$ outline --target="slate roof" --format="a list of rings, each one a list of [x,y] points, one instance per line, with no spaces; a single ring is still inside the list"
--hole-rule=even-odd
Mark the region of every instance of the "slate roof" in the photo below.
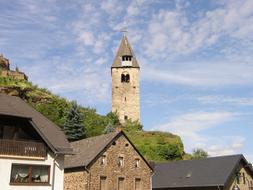
[[[153,189],[162,189],[192,187],[200,187],[221,186],[225,186],[228,181],[233,173],[235,173],[239,163],[242,162],[247,166],[247,162],[243,155],[232,155],[230,156],[212,157],[204,159],[194,160],[178,161],[167,163],[155,164],[154,173],[152,180]],[[248,167],[248,169],[253,176],[252,168]]]
[[[30,106],[24,101],[21,98],[0,93],[0,115],[3,115],[17,117],[27,118],[31,124],[42,138],[49,147],[54,153],[65,154],[72,154],[72,149],[64,134],[58,126],[49,120]]]
[[[132,56],[132,66],[130,66],[136,68],[140,68],[140,67],[136,58],[129,42],[126,36],[124,34],[121,40],[120,45],[114,60],[111,68],[118,68],[122,67],[122,62],[121,62],[123,54],[124,55],[128,55]]]
[[[66,169],[85,167],[87,168],[105,151],[110,147],[113,142],[117,140],[120,136],[124,136],[129,142],[144,161],[150,169],[152,171],[154,170],[153,169],[150,165],[140,153],[128,138],[123,131],[119,131],[117,132],[113,132],[108,134],[104,134],[99,136],[92,137],[77,141],[71,143],[71,147],[73,148],[74,152],[74,154],[65,156],[64,167]]]
[[[88,166],[93,159],[108,146],[113,139],[120,133],[118,132],[114,132],[112,133],[106,134],[98,136],[92,137],[77,141],[71,143],[71,147],[73,148],[74,155],[70,155],[65,157],[64,167],[67,168],[73,168],[77,167]]]

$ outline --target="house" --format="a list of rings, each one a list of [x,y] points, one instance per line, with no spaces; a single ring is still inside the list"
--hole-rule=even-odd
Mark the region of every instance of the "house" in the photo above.
[[[230,156],[212,157],[204,159],[194,160],[178,161],[166,163],[155,164],[154,175],[152,181],[153,187],[152,185],[153,190],[219,190],[253,190],[253,172],[252,167],[246,160],[242,155],[232,155]]]
[[[36,111],[20,98],[3,94],[0,94],[0,178],[1,190],[63,190],[64,164],[64,155],[68,154],[72,154],[72,150],[64,134],[60,129],[60,128],[43,116],[43,115]]]
[[[124,132],[120,131],[89,138],[70,143],[73,149],[75,154],[70,156],[65,156],[65,164],[64,187],[65,190],[151,190],[152,186],[151,183],[152,169],[148,163],[139,152],[127,137]]]

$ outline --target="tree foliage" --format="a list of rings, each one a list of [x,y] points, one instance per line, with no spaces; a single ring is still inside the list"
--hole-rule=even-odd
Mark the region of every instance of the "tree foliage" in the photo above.
[[[83,115],[79,112],[78,107],[76,102],[73,102],[71,109],[67,111],[66,116],[66,120],[64,124],[63,129],[69,141],[73,141],[78,140],[84,137],[85,136],[85,132],[84,127],[82,123],[83,119]]]
[[[62,128],[66,124],[71,122],[67,122],[68,114],[73,106],[71,102],[61,97],[55,95],[48,90],[44,89],[24,80],[18,80],[11,78],[0,77],[0,84],[1,88],[0,91],[12,95],[19,96],[26,101],[38,111]],[[143,126],[139,122],[135,122],[128,120],[122,128],[133,143],[144,156],[147,160],[160,161],[177,160],[183,158],[185,154],[183,144],[179,137],[170,133],[160,132],[151,132],[143,131]],[[78,123],[79,127],[81,125],[84,130],[85,128],[85,135],[79,135],[83,132],[77,132],[78,136],[78,139],[100,135],[104,133],[113,131],[116,127],[120,126],[119,120],[117,114],[111,112],[106,115],[97,114],[96,109],[88,107],[76,106],[81,118]]]
[[[200,148],[195,148],[197,149],[194,149],[192,154],[192,158],[195,159],[207,158],[208,157],[208,153],[204,150]]]

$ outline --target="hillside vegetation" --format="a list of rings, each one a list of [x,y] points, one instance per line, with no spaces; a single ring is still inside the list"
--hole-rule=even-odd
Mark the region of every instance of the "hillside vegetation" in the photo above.
[[[66,119],[66,111],[70,109],[73,103],[63,98],[53,94],[46,89],[41,88],[29,82],[22,80],[18,80],[11,78],[4,78],[0,76],[0,92],[20,97],[32,106],[38,111],[62,128]],[[160,132],[147,132],[142,130],[142,126],[135,122],[128,121],[123,127],[123,129],[127,135],[140,152],[142,153],[147,160],[157,161],[162,162],[162,161],[175,160],[186,158],[182,141],[179,137],[170,133]],[[106,115],[100,115],[96,113],[96,109],[82,106],[78,106],[79,111],[83,114],[84,118],[82,122],[86,132],[85,137],[89,137],[103,134],[108,126],[112,126],[113,128],[118,127],[119,123],[114,113],[109,113]]]

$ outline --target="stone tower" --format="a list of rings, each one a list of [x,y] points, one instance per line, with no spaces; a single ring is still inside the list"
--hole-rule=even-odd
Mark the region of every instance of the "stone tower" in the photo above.
[[[121,123],[123,123],[130,118],[132,121],[140,121],[140,97],[139,80],[139,76],[140,68],[136,58],[131,47],[127,38],[124,34],[120,43],[118,51],[114,60],[111,68],[112,82],[112,112],[116,112],[118,115]]]

